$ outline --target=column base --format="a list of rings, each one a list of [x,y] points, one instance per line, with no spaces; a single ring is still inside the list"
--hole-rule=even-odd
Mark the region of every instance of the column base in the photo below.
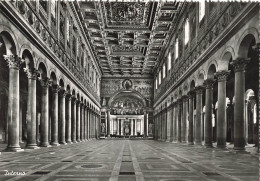
[[[227,146],[225,145],[217,145],[216,148],[221,149],[227,149]]]
[[[60,146],[60,144],[56,142],[54,142],[50,144],[52,145],[50,146]]]
[[[21,152],[25,150],[20,148],[21,147],[16,147],[8,146],[5,151],[8,152]]]
[[[234,145],[233,149],[237,151],[244,151],[245,149],[245,147],[235,147]]]
[[[61,142],[58,144],[63,145],[67,145],[67,143],[65,142]]]
[[[74,139],[73,143],[77,143],[76,139],[75,141]]]
[[[51,147],[51,146],[48,142],[46,143],[40,143],[40,147]]]
[[[66,143],[68,144],[72,144],[71,140],[67,140]]]
[[[213,148],[213,145],[211,144],[204,144],[204,147],[209,148]]]
[[[41,148],[36,145],[38,144],[28,144],[27,146],[26,144],[26,149],[39,149]]]
[[[194,142],[190,142],[189,140],[188,145],[194,145]]]
[[[77,142],[81,142],[81,140],[77,140]]]

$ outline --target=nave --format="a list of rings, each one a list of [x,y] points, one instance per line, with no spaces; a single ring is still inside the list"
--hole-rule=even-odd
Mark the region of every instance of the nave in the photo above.
[[[249,154],[249,153],[234,152],[231,147],[226,150],[207,148],[194,145],[190,146],[182,143],[168,143],[159,141],[145,140],[127,140],[123,139],[117,140],[109,139],[111,140],[100,140],[64,145],[58,147],[54,147],[31,150],[16,153],[12,152],[3,152],[0,159],[0,180],[22,180],[26,181],[35,180],[47,181],[58,180],[86,180],[97,181],[101,180],[122,181],[127,181],[136,180],[141,181],[146,180],[150,181],[161,180],[201,181],[206,180],[226,181],[255,180],[259,180],[258,169],[258,155]],[[15,172],[20,175],[10,175]]]

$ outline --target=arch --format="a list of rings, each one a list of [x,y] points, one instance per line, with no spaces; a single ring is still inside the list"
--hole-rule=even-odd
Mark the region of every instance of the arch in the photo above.
[[[233,59],[235,57],[235,53],[234,49],[230,46],[228,46],[222,53],[220,57],[219,56],[218,71],[223,70],[228,70],[229,65],[231,57]]]
[[[50,75],[48,69],[47,62],[46,64],[45,60],[41,59],[38,61],[38,65],[36,65],[36,66],[40,73],[41,73],[40,68],[43,67],[44,67],[46,73],[46,77],[49,77]]]
[[[48,76],[47,68],[43,62],[40,62],[38,66],[38,70],[40,74],[40,78],[43,79],[47,78]]]
[[[26,49],[24,49],[21,55],[21,56],[25,63],[26,68],[34,68],[35,66],[35,64],[33,56],[30,50]]]
[[[196,79],[197,78],[193,77],[190,82],[189,87],[189,91],[190,91],[194,90],[196,83],[195,85]]]
[[[65,89],[64,85],[65,86],[63,79],[61,78],[59,81],[59,86],[63,89]]]
[[[249,27],[251,28],[246,29],[242,34],[239,39],[237,43],[236,52],[237,54],[236,58],[247,58],[248,48],[248,47],[250,44],[253,38],[258,44],[259,40],[259,33],[257,29],[253,27]]]
[[[74,89],[73,87],[72,91],[72,95],[75,96],[76,94],[75,90]]]
[[[7,27],[0,25],[0,41],[3,41],[6,47],[6,55],[18,55],[19,49],[16,37],[15,37],[13,32],[12,31],[12,30]]]
[[[53,72],[51,72],[50,77],[50,78],[52,82],[52,83],[56,85],[57,83],[57,77],[55,73]]]
[[[248,89],[245,93],[245,100],[247,100],[248,101],[250,97],[255,96],[255,94],[253,90],[252,89]]]
[[[71,93],[71,89],[69,84],[67,84],[66,89],[66,90],[70,95]]]
[[[120,90],[115,93],[114,94],[109,100],[108,102],[108,106],[110,107],[113,100],[119,96],[123,94],[126,95],[131,95],[141,100],[144,106],[146,107],[146,103],[145,99],[142,94],[141,95],[138,91],[134,90]]]
[[[213,79],[214,78],[214,74],[217,70],[217,69],[214,63],[210,64],[210,65],[207,70],[207,79]]]
[[[196,81],[196,86],[199,86],[203,85],[205,78],[205,74],[204,70],[200,70],[198,74],[197,83]]]

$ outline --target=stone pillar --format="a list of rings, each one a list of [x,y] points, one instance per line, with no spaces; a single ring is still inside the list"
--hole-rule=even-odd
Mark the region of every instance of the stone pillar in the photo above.
[[[193,114],[194,106],[194,93],[195,92],[191,91],[188,93],[189,103],[189,123],[188,128],[189,126],[188,131],[189,129],[188,134],[188,143],[189,145],[193,145],[194,144],[193,131],[193,116],[194,112]]]
[[[212,120],[212,113],[213,95],[213,85],[215,81],[214,79],[209,79],[205,80],[204,84],[206,88],[206,95],[205,112],[205,121],[204,119],[205,125],[205,146],[208,147],[212,147],[212,140],[213,136]]]
[[[81,122],[80,133],[80,137],[81,141],[84,141],[84,125],[85,127],[84,122],[84,116],[85,118],[84,113],[84,105],[82,101],[81,106]]]
[[[86,133],[86,139],[89,140],[89,115],[90,117],[89,113],[90,115],[89,111],[89,107],[87,105],[86,107],[86,113],[87,111],[86,120],[86,128],[87,126]]]
[[[182,127],[181,125],[182,131],[181,130],[182,137],[181,135],[182,139],[182,142],[185,142],[186,143],[188,139],[188,133],[187,129],[188,119],[188,97],[189,96],[185,95],[182,97],[183,103],[183,112]]]
[[[203,87],[201,86],[199,86],[195,88],[196,94],[196,114],[195,131],[195,144],[201,145],[202,143],[202,101]]]
[[[65,125],[66,121],[65,116],[65,100],[67,93],[65,90],[61,90],[60,93],[60,121],[59,130],[60,128],[59,135],[59,143],[62,144],[66,144],[65,139]]]
[[[124,120],[121,119],[121,135],[124,135]]]
[[[71,98],[71,94],[67,94],[67,99],[66,110],[67,114],[66,119],[66,127],[65,138],[67,143],[71,143],[71,109],[72,105]]]
[[[178,142],[181,142],[181,129],[182,115],[182,107],[181,109],[182,105],[182,101],[180,98],[178,101],[178,110],[177,125],[177,136]]]
[[[134,133],[133,130],[134,132],[133,128],[134,130],[133,123],[133,119],[131,119],[131,135],[132,137]]]
[[[85,117],[84,116],[85,120],[84,118],[85,129],[84,133],[85,137],[85,141],[89,140],[88,139],[87,136],[87,132],[88,128],[87,121],[88,116],[87,109],[87,104],[86,106],[85,104],[84,109],[85,115],[84,113]]]
[[[148,112],[144,111],[144,138],[148,137],[147,136],[147,113]]]
[[[71,131],[73,132],[71,132],[72,136],[72,141],[73,143],[77,143],[76,138],[76,130],[77,114],[76,108],[77,106],[77,100],[75,96],[72,96],[72,104],[73,102],[72,107],[72,127]]]
[[[57,85],[53,85],[51,91],[52,89],[52,105],[51,109],[52,107],[51,116],[52,120],[51,121],[51,145],[54,146],[59,146],[58,139],[58,91],[60,90],[60,86],[56,84]]]
[[[178,102],[176,101],[173,106],[174,106],[174,112],[173,127],[173,142],[177,142],[177,127],[178,113]]]
[[[8,145],[6,150],[9,151],[24,151],[20,148],[19,141],[19,119],[20,105],[19,107],[20,101],[20,97],[19,92],[20,94],[19,85],[19,70],[21,66],[21,58],[18,57],[13,55],[4,55],[4,59],[8,62],[9,70],[9,85],[8,106],[7,126],[8,130]]]
[[[174,106],[172,102],[169,108],[170,109],[169,118],[169,129],[170,133],[169,134],[170,136],[169,141],[172,142],[173,140],[173,122],[174,110]]]
[[[27,122],[27,143],[26,148],[31,149],[35,149],[40,147],[37,147],[36,136],[36,115],[36,81],[39,74],[38,70],[34,69],[27,69],[25,70],[27,74],[28,78],[28,92],[27,111],[27,117],[26,115]]]
[[[49,87],[51,84],[51,82],[49,78],[46,78],[41,80],[42,91],[42,95],[41,110],[41,119],[40,123],[41,137],[41,141],[40,146],[44,147],[48,147],[49,146],[49,142],[48,137],[49,133],[48,128],[49,130]]]
[[[107,133],[108,131],[107,136],[108,137],[110,137],[110,110],[107,110]],[[119,128],[118,129],[119,131]]]
[[[215,73],[215,74],[218,80],[218,101],[217,120],[217,147],[220,148],[225,148],[226,146],[226,136],[227,130],[226,111],[226,82],[227,76],[228,76],[230,71],[222,71]],[[244,114],[244,111],[243,112]]]
[[[236,59],[238,60],[233,60],[232,65],[234,69],[235,73],[235,94],[234,113],[234,149],[237,150],[245,150],[245,142],[246,138],[245,133],[245,117],[244,113],[245,105],[244,97],[245,93],[245,70],[246,66],[249,62],[249,59],[244,60],[242,59]]]
[[[80,137],[80,127],[81,125],[80,126],[81,118],[80,120],[81,116],[80,117],[81,113],[81,109],[80,105],[81,107],[81,103],[78,99],[77,104],[77,114],[76,129],[76,136],[77,142],[81,142]]]

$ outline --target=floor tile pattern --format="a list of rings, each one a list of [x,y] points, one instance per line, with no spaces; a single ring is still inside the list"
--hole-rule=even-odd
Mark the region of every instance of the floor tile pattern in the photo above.
[[[112,181],[142,181],[146,180],[151,181],[201,181],[205,180],[214,181],[254,181],[259,180],[259,160],[258,155],[251,154],[247,152],[237,152],[227,149],[205,148],[201,146],[191,146],[179,143],[170,143],[148,140],[94,140],[86,142],[64,145],[57,147],[42,148],[35,150],[27,150],[18,153],[2,152],[0,159],[0,181],[8,180],[31,181],[37,180],[42,181],[72,181],[76,180],[99,181],[107,180]],[[13,175],[14,172],[25,173],[25,175]],[[6,175],[8,170],[9,175]]]

